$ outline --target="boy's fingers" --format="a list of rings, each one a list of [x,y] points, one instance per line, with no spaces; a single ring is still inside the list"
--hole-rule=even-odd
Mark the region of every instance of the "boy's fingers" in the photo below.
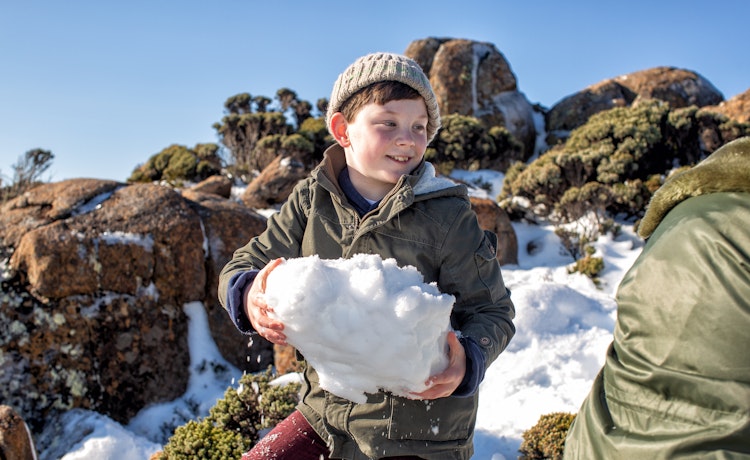
[[[286,336],[282,333],[274,329],[264,328],[261,335],[268,340],[273,343],[281,345],[286,345]]]
[[[448,396],[451,394],[446,386],[441,384],[435,384],[428,389],[420,393],[411,393],[415,399],[419,399],[428,400],[436,399]]]
[[[284,259],[280,258],[273,260],[265,266],[259,275],[262,276],[261,283],[262,291],[265,292],[267,278],[270,272],[280,264],[282,263]]]

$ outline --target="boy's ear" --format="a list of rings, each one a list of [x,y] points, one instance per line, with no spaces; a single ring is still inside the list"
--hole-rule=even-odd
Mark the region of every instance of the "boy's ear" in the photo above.
[[[341,112],[337,112],[332,115],[330,123],[331,123],[331,131],[334,138],[338,144],[345,148],[351,145],[349,139],[347,130],[348,126],[347,122],[344,116]]]

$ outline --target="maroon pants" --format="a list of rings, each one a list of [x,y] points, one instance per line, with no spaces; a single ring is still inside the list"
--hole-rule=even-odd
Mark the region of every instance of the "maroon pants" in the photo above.
[[[242,456],[242,460],[267,460],[271,459],[282,460],[330,460],[329,452],[325,442],[319,437],[299,411],[295,410],[291,415],[281,422],[255,445],[251,450]],[[398,457],[386,457],[390,460],[419,460],[419,457],[409,456],[402,456]]]

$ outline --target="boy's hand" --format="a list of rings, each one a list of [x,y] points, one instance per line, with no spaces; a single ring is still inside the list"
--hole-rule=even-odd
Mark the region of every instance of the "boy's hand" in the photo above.
[[[264,297],[266,286],[266,281],[269,274],[273,269],[283,262],[283,259],[275,259],[270,262],[259,272],[251,286],[245,290],[244,297],[244,302],[245,312],[253,327],[261,336],[273,343],[281,345],[286,345],[286,337],[283,333],[284,326],[283,323],[268,316],[268,312],[273,310],[266,303]]]
[[[413,393],[415,399],[423,399],[427,400],[440,398],[450,396],[462,382],[466,371],[466,356],[465,351],[455,332],[451,331],[448,335],[447,340],[449,347],[449,364],[445,371],[439,374],[433,376],[425,383],[429,386],[426,390],[420,393]]]

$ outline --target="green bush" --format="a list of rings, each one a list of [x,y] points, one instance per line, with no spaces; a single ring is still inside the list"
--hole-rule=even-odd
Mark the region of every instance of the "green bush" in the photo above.
[[[254,443],[258,440],[258,433],[264,429],[271,428],[290,414],[296,406],[298,399],[299,384],[290,384],[282,386],[274,386],[270,384],[272,376],[270,368],[266,373],[246,374],[239,380],[239,389],[231,388],[227,389],[224,396],[209,412],[209,419],[217,425],[224,429],[238,432]]]
[[[312,117],[304,120],[297,132],[301,134],[306,133],[312,135],[313,137],[318,136],[325,137],[328,133],[324,117]]]
[[[128,182],[140,182],[165,181],[177,185],[185,181],[198,182],[212,175],[219,174],[221,170],[221,160],[218,153],[220,147],[216,144],[198,144],[192,149],[179,145],[173,144],[154,155],[143,165],[136,168],[128,179]]]
[[[598,276],[605,267],[603,258],[593,256],[597,250],[591,245],[603,234],[610,233],[616,238],[621,232],[621,228],[613,219],[598,217],[594,220],[582,219],[574,223],[565,225],[556,225],[555,234],[559,237],[563,250],[573,258],[575,264],[569,269],[569,273],[578,272],[587,276],[598,284],[599,280]]]
[[[486,169],[506,170],[509,164],[522,157],[523,147],[506,128],[497,126],[488,130],[480,120],[474,117],[455,114],[450,114],[442,118],[442,127],[425,155],[426,159],[434,164],[438,170],[444,174],[448,174],[452,169],[457,168],[469,170]]]
[[[313,156],[313,160],[318,161],[322,160],[325,149],[334,143],[334,140],[328,131],[323,117],[311,117],[304,120],[299,129],[298,134],[305,136],[308,140],[312,142],[314,146]]]
[[[274,161],[278,156],[295,158],[306,164],[310,164],[315,147],[313,143],[306,137],[300,134],[282,135],[275,134],[263,137],[258,141],[253,152],[256,167],[261,171]]]
[[[283,138],[281,144],[281,154],[286,155],[293,156],[306,157],[312,154],[314,150],[314,144],[306,137],[300,134],[291,134]]]
[[[507,198],[514,197],[527,198],[536,209],[537,213],[543,216],[547,216],[552,213],[556,202],[568,187],[568,185],[556,160],[559,155],[560,147],[556,147],[541,155],[538,159],[528,165],[521,162],[515,162],[508,169],[498,201],[503,201]]]
[[[282,112],[269,112],[243,113],[230,113],[222,118],[221,123],[215,123],[213,127],[217,132],[222,143],[229,151],[234,168],[240,171],[248,172],[262,169],[263,160],[259,161],[254,155],[255,147],[262,138],[273,135],[287,135],[293,130]]]
[[[593,225],[585,225],[581,223],[574,229],[558,225],[555,229],[555,233],[560,239],[563,251],[572,257],[573,260],[578,260],[584,256],[587,252],[591,242],[595,241],[598,236],[598,232]]]
[[[578,272],[591,278],[594,282],[598,282],[598,276],[604,268],[604,260],[600,257],[595,257],[587,254],[586,256],[576,261],[571,271],[572,272]]]
[[[164,448],[158,460],[217,459],[239,458],[259,440],[261,431],[273,427],[290,414],[296,407],[300,385],[295,383],[279,386],[269,384],[273,376],[270,369],[266,373],[246,374],[240,379],[238,388],[231,387],[226,390],[223,398],[217,401],[216,405],[210,409],[207,417],[199,421],[191,421],[177,429]]]
[[[496,167],[499,171],[504,172],[514,163],[518,161],[525,161],[524,145],[514,137],[510,131],[505,126],[494,126],[489,129],[489,135],[494,143],[497,160]]]
[[[649,170],[665,171],[671,163],[671,158],[665,158],[660,127],[668,112],[668,106],[656,102],[640,104],[636,107],[617,108],[592,116],[587,123],[573,131],[567,142],[552,149],[527,166],[515,167],[514,174],[504,187],[501,199],[508,195],[526,197],[537,206],[537,212],[545,218],[555,213],[566,222],[580,217],[581,211],[593,205],[605,209],[610,207],[614,201],[615,193],[611,190],[612,186],[630,179],[638,179]],[[660,157],[659,166],[646,166],[648,157]]]
[[[572,222],[582,217],[588,212],[593,211],[599,215],[603,215],[605,208],[612,202],[612,189],[598,182],[589,182],[580,187],[573,186],[567,189],[555,205],[555,209],[565,222]]]
[[[178,427],[158,457],[159,460],[190,460],[194,459],[215,460],[223,460],[240,459],[243,453],[250,449],[251,443],[239,433],[223,429],[214,425],[207,419],[200,421],[190,421],[185,425]]]
[[[546,459],[557,460],[562,459],[564,447],[565,439],[571,424],[575,418],[574,414],[562,412],[557,412],[541,416],[535,426],[524,432],[522,436],[523,440],[519,449],[521,455],[518,459],[527,460],[542,460]]]
[[[198,157],[186,148],[182,147],[175,150],[173,155],[169,157],[168,162],[161,171],[161,179],[171,183],[175,183],[180,180],[186,180],[195,177],[196,168],[198,163]]]
[[[566,142],[550,149],[530,164],[516,163],[509,168],[499,200],[503,202],[510,197],[522,197],[530,201],[535,215],[569,221],[580,216],[582,210],[595,206],[611,214],[624,213],[630,216],[640,217],[662,177],[677,166],[688,166],[696,163],[725,143],[750,133],[750,125],[731,121],[722,115],[694,107],[671,110],[668,104],[655,100],[646,100],[629,107],[619,107],[592,115],[587,123],[572,131]]]

